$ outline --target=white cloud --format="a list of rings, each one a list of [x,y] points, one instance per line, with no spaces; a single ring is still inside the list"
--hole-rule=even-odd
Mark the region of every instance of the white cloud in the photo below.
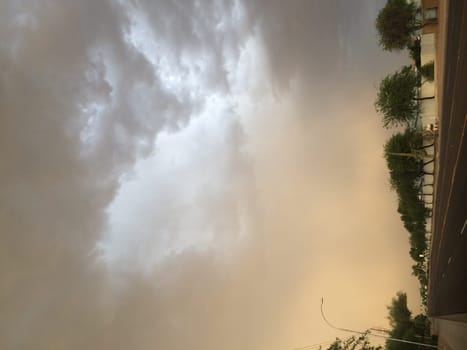
[[[224,99],[214,97],[207,100],[203,111],[184,128],[174,133],[161,133],[158,138],[153,155],[137,162],[134,172],[121,182],[120,191],[109,208],[109,231],[102,244],[106,256],[109,262],[118,266],[136,263],[137,267],[151,270],[152,266],[171,255],[181,254],[184,250],[209,251],[213,249],[228,255],[233,253],[244,232],[249,213],[248,195],[251,191],[252,180],[248,164],[248,156],[242,153],[243,141],[243,131],[234,110],[225,96]]]

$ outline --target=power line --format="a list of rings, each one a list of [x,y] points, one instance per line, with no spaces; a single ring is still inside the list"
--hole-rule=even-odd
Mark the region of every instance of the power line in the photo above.
[[[321,304],[320,308],[321,312],[321,315],[324,321],[331,327],[337,330],[358,334],[365,336],[370,335],[370,336],[382,338],[391,341],[399,342],[417,345],[433,348],[437,348],[437,346],[436,345],[428,344],[417,342],[400,339],[390,337],[377,334],[374,334],[369,331],[363,332],[349,329],[345,328],[337,327],[331,324],[327,319],[324,314],[323,307],[324,302],[324,298],[321,299]]]

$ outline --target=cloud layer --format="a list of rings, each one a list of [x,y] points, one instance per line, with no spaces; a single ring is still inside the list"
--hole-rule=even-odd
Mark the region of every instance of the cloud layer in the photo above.
[[[0,347],[7,349],[185,349],[285,349],[332,339],[336,335],[322,323],[318,312],[321,295],[329,301],[329,317],[347,327],[366,328],[385,323],[386,305],[396,290],[416,287],[409,275],[407,238],[395,214],[395,199],[388,189],[381,148],[385,136],[372,109],[373,83],[403,59],[378,53],[371,23],[380,5],[372,1],[192,1],[46,1],[26,2],[9,0],[0,4],[0,271]]]

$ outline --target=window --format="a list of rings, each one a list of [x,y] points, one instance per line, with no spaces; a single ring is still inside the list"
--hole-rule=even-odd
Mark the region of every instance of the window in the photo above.
[[[424,10],[424,19],[427,21],[433,21],[437,19],[437,8],[433,7],[435,8],[428,8]]]

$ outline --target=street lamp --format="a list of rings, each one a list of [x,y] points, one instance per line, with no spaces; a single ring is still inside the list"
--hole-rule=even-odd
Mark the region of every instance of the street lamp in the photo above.
[[[324,298],[321,298],[321,304],[320,308],[321,312],[321,315],[324,321],[331,327],[337,330],[351,333],[358,334],[364,336],[369,335],[386,339],[386,340],[405,343],[423,346],[431,348],[437,348],[437,345],[428,344],[411,341],[400,339],[390,337],[382,335],[376,334],[372,334],[369,330],[365,332],[358,331],[345,328],[337,327],[330,323],[327,319],[325,315],[323,310]]]

